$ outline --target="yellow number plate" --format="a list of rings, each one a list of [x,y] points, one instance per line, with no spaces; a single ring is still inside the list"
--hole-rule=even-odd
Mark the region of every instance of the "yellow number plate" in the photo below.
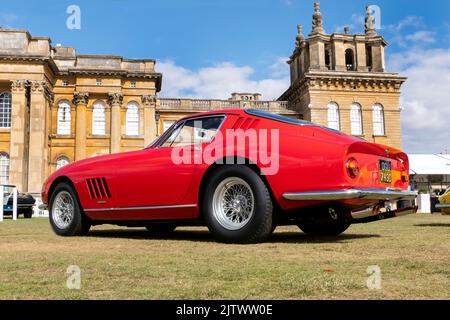
[[[379,167],[380,182],[383,184],[391,184],[392,182],[392,165],[390,161],[382,160],[380,160]]]

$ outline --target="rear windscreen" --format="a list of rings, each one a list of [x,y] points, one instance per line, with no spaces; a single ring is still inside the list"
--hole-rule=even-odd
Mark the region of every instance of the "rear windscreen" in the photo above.
[[[312,123],[305,121],[276,114],[261,110],[251,109],[246,109],[245,112],[251,115],[260,117],[285,123],[297,125],[314,126]]]

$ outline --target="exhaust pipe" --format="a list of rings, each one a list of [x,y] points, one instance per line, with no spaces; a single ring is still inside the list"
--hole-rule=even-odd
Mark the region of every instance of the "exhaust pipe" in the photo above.
[[[379,207],[369,207],[369,208],[361,210],[356,211],[352,211],[351,214],[352,218],[356,220],[363,219],[371,217],[377,216],[380,214],[380,210]]]
[[[398,217],[417,213],[419,207],[415,206],[416,207],[411,207],[399,209],[392,211],[389,210],[385,212],[380,211],[379,207],[373,207],[362,210],[350,212],[353,219],[352,223],[354,224],[363,223],[367,223],[382,220],[390,219]]]

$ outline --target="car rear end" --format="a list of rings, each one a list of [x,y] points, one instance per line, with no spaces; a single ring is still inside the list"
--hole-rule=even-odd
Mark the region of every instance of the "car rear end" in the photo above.
[[[344,166],[345,176],[349,185],[357,197],[352,197],[348,200],[344,199],[342,202],[355,207],[351,212],[351,217],[357,222],[368,222],[382,218],[390,218],[417,212],[417,208],[415,204],[416,193],[411,191],[409,187],[409,161],[407,155],[403,152],[394,148],[372,143],[364,142],[357,142],[350,145],[347,151],[347,155]]]
[[[295,201],[317,201],[329,208],[341,208],[345,215],[344,219],[352,223],[365,223],[410,214],[417,212],[415,204],[416,193],[409,189],[409,160],[405,153],[397,149],[360,140],[354,139],[348,142],[341,165],[340,180],[341,184],[332,188],[309,192],[287,193],[283,194],[284,199]]]
[[[347,155],[344,166],[345,176],[349,185],[359,188],[363,188],[384,189],[389,188],[393,190],[407,190],[409,187],[409,161],[407,155],[401,151],[390,147],[366,142],[357,142],[350,145],[347,151]]]

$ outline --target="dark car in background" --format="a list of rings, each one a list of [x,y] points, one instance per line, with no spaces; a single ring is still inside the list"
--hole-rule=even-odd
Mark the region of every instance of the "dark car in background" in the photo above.
[[[21,213],[26,219],[32,218],[33,212],[33,207],[36,201],[32,195],[23,193],[18,193],[17,198],[17,211],[18,217]],[[13,198],[12,193],[6,192],[5,191],[3,201],[4,205],[3,206],[3,214],[6,216],[13,216]]]

